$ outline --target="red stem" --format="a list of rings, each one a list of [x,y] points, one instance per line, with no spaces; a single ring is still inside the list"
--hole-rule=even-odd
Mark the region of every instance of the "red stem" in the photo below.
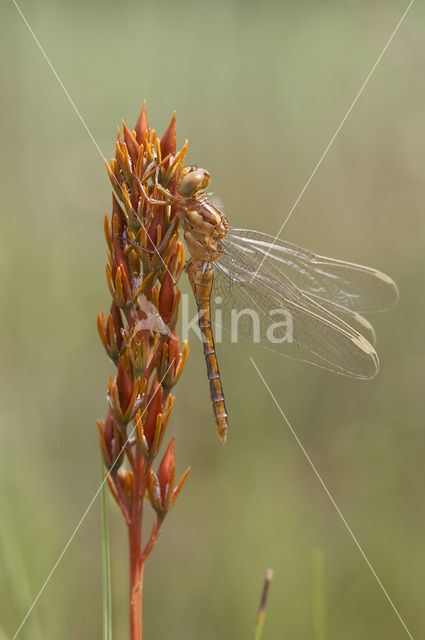
[[[129,528],[130,569],[130,607],[129,611],[130,619],[130,640],[142,640],[142,606],[143,584],[143,572],[144,564],[141,557],[141,526],[137,526],[137,522],[134,520]]]
[[[150,468],[152,463],[146,461],[137,444],[133,455],[130,460],[133,473],[133,495],[130,518],[127,522],[129,543],[130,577],[129,621],[130,633],[130,640],[142,640],[142,608],[144,563],[154,545],[159,534],[159,525],[152,533],[144,551],[142,547],[142,536],[143,506],[147,480]],[[123,495],[118,494],[119,499],[123,500]]]
[[[130,640],[142,640],[142,609],[143,579],[144,559],[142,555],[142,535],[143,503],[146,484],[147,466],[138,446],[135,453],[134,468],[134,474],[133,501],[131,513],[131,519],[128,527],[129,545],[130,569],[130,607],[129,611],[130,621]]]

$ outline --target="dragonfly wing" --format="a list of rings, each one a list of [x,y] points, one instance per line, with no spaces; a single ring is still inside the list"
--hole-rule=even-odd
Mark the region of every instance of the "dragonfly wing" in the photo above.
[[[300,289],[310,295],[314,295],[356,312],[365,313],[384,310],[394,307],[398,299],[397,286],[389,276],[378,270],[348,262],[322,257],[295,245],[259,232],[243,229],[232,229],[228,240],[238,245],[245,251],[252,250],[258,265],[272,262]]]
[[[340,306],[327,300],[314,295],[315,294],[310,294],[310,298],[332,313],[336,315],[367,339],[370,344],[375,345],[376,343],[376,333],[371,323],[363,316],[359,313]]]
[[[252,251],[245,251],[226,238],[223,253],[214,265],[215,269],[212,301],[221,312],[220,316],[213,314],[216,323],[231,329],[233,342],[240,337],[256,342],[283,355],[299,359],[347,376],[367,379],[375,376],[379,368],[378,358],[372,345],[358,332],[329,310],[304,294],[282,273],[271,263],[262,266],[253,280],[253,276],[258,266],[258,256],[254,256]]]

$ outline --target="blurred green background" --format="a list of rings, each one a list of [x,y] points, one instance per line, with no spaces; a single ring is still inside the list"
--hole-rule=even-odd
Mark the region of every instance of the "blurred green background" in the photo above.
[[[408,637],[249,361],[252,354],[415,639],[425,635],[423,608],[424,526],[424,365],[425,39],[425,9],[416,2],[288,223],[284,237],[309,249],[385,269],[398,282],[402,298],[396,310],[375,317],[382,371],[374,381],[365,383],[342,378],[244,344],[218,346],[231,423],[229,441],[224,449],[216,438],[200,344],[193,337],[189,361],[179,386],[169,435],[175,434],[178,473],[190,465],[193,471],[147,566],[145,577],[145,639],[226,640],[251,637],[265,569],[274,568],[264,639],[314,639],[312,553],[319,548],[325,560],[328,638],[349,640]],[[232,225],[276,233],[408,4],[400,0],[173,2],[21,1],[20,6],[105,155],[110,158],[121,117],[132,126],[146,97],[150,125],[162,133],[176,108],[179,143],[190,140],[188,159],[212,172],[212,187]],[[103,214],[110,209],[110,189],[102,160],[12,3],[4,2],[0,32],[2,154],[0,171],[2,210],[0,261],[1,284],[0,623],[6,638],[11,638],[99,485],[99,458],[95,420],[106,413],[105,387],[112,368],[96,335],[96,313],[110,305],[104,274]],[[96,501],[18,638],[76,640],[101,637],[101,596],[100,510]],[[114,638],[127,638],[127,558],[124,525],[118,509],[111,502]],[[190,291],[184,275],[181,288]]]

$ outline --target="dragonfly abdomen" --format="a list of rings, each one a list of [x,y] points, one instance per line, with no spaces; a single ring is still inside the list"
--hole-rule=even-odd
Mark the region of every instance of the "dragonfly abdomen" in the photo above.
[[[193,290],[198,310],[198,321],[201,333],[209,383],[211,399],[217,428],[217,432],[221,441],[225,442],[228,428],[227,413],[215,347],[211,324],[210,298],[213,279],[212,269],[210,264],[205,265],[189,262],[187,269],[188,274]]]

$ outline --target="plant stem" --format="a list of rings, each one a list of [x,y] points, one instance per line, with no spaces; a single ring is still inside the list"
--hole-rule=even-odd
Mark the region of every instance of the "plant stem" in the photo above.
[[[265,620],[267,599],[271,581],[273,576],[273,571],[269,568],[266,573],[266,577],[264,583],[258,612],[257,617],[254,640],[261,640]]]
[[[142,609],[143,581],[144,559],[142,555],[142,534],[143,504],[146,482],[147,466],[138,446],[136,450],[134,469],[134,483],[132,512],[130,524],[128,528],[129,538],[130,574],[130,640],[142,640]]]
[[[142,605],[143,583],[143,572],[144,564],[141,558],[141,521],[136,517],[129,528],[130,581],[130,640],[142,640]]]
[[[130,549],[130,640],[142,640],[142,606],[143,584],[143,573],[144,565],[141,561],[140,556],[140,547],[135,553],[135,549]],[[136,546],[134,539],[135,536],[131,536],[136,532],[130,531],[130,545]]]

